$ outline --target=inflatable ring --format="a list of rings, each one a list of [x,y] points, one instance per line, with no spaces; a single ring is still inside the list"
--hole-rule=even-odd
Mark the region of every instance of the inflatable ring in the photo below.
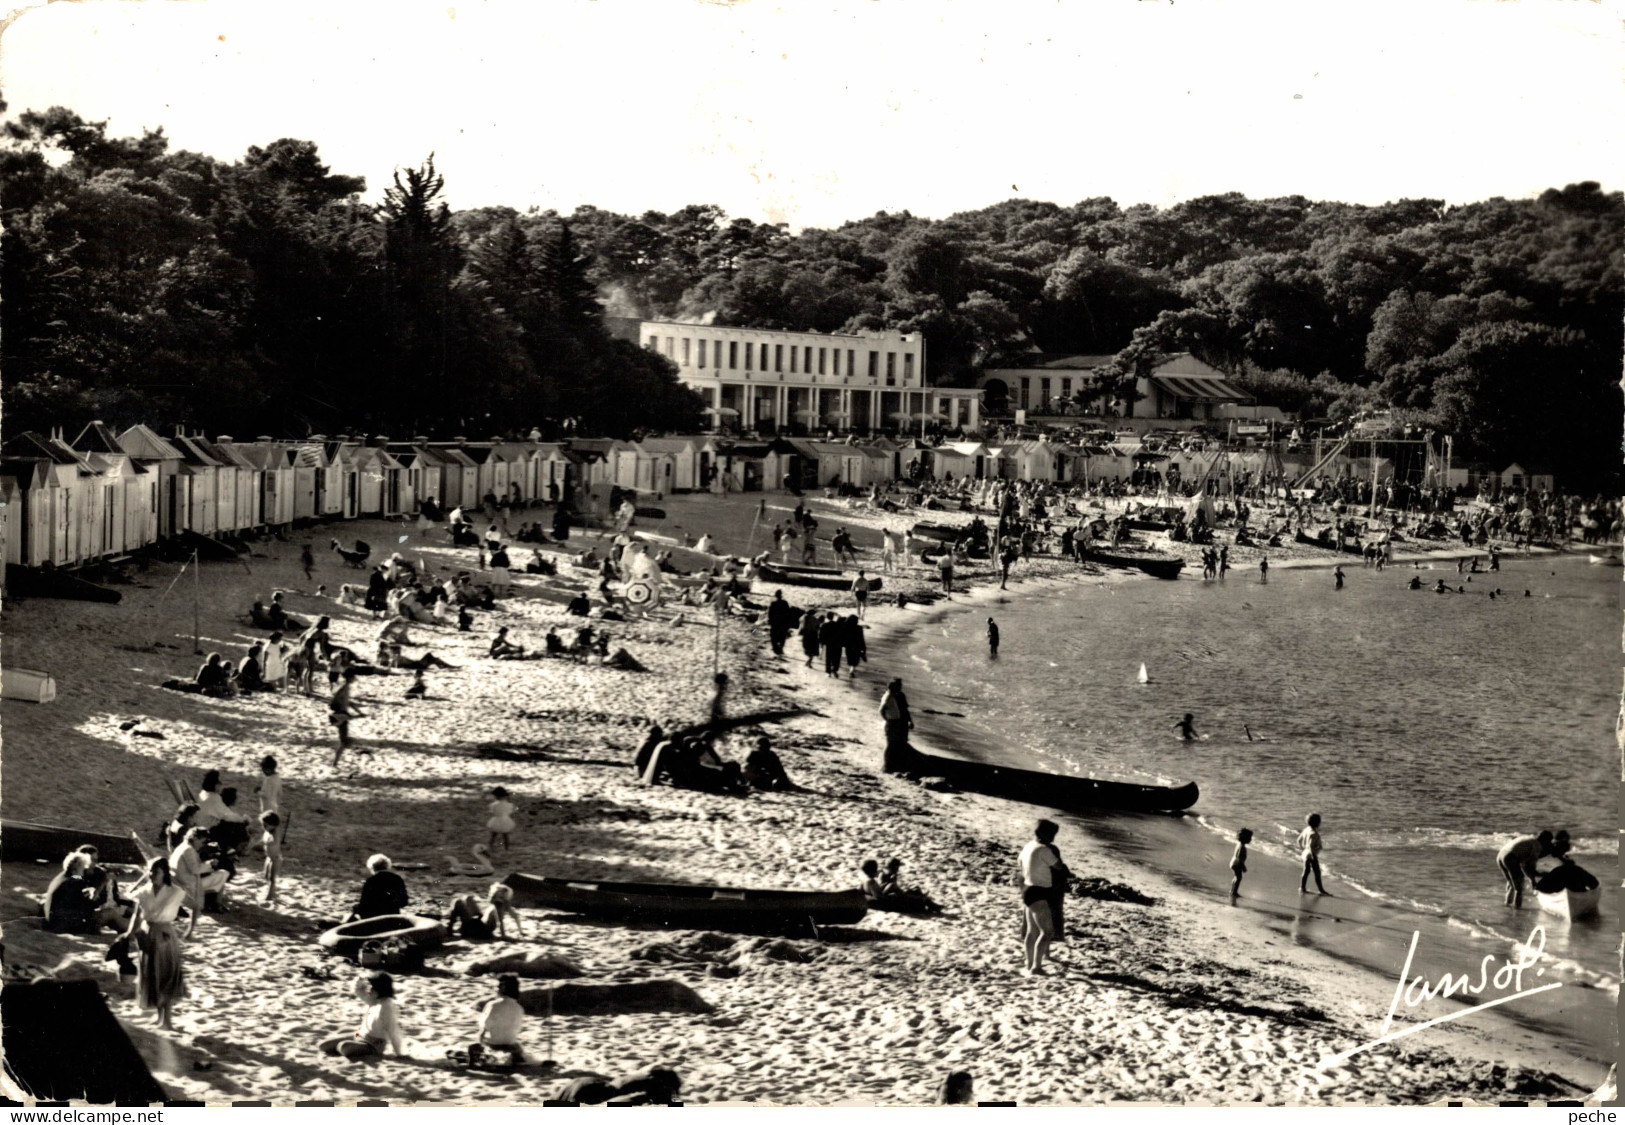
[[[439,920],[413,915],[396,914],[380,916],[343,924],[323,932],[318,939],[321,946],[334,953],[353,958],[367,942],[391,939],[400,939],[414,945],[429,946],[439,945],[446,938],[446,929]]]
[[[649,605],[655,602],[657,596],[654,587],[647,582],[638,581],[630,584],[625,588],[623,596],[628,603],[633,606],[642,606]]]

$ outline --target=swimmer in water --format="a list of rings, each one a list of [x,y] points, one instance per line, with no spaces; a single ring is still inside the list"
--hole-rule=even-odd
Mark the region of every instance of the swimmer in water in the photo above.
[[[1344,586],[1344,574],[1340,565],[1334,568],[1335,589],[1341,590]]]
[[[987,639],[991,656],[997,657],[1000,639],[999,629],[993,618],[989,617],[987,621]]]
[[[1269,562],[1267,556],[1260,557],[1259,567],[1262,580],[1267,578],[1269,567]]]
[[[1420,576],[1414,576],[1409,581],[1408,588],[1412,590],[1417,590],[1421,588],[1422,584]]]
[[[1194,717],[1192,713],[1186,713],[1181,721],[1176,724],[1176,729],[1180,731],[1182,740],[1191,741],[1197,739],[1197,734],[1194,728]]]
[[[1448,589],[1443,578],[1439,578],[1433,592],[1440,593],[1448,592]]]
[[[1530,590],[1526,589],[1524,595],[1527,598],[1532,596]]]

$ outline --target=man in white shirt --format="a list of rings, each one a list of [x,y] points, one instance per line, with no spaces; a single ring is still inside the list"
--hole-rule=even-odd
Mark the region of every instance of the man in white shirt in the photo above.
[[[1059,827],[1052,821],[1040,819],[1035,827],[1034,838],[1023,847],[1019,859],[1023,884],[1023,943],[1024,959],[1023,976],[1043,975],[1042,962],[1055,934],[1055,920],[1050,900],[1055,884],[1056,869],[1060,863],[1059,855],[1052,846]]]

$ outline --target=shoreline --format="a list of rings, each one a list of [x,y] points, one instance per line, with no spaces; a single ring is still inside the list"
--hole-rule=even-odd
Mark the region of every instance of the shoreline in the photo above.
[[[397,702],[406,677],[363,677],[357,737],[377,755],[333,772],[321,696],[207,700],[156,689],[163,676],[190,672],[190,614],[160,597],[177,567],[156,564],[118,607],[34,600],[8,612],[5,663],[51,669],[60,679],[56,704],[4,703],[6,815],[145,834],[170,810],[163,782],[220,767],[231,784],[249,788],[261,753],[278,755],[294,815],[280,908],[262,908],[252,861],[233,885],[234,914],[204,916],[186,952],[192,994],[177,1011],[177,1034],[157,1035],[100,959],[106,941],[44,934],[24,918],[50,869],[5,864],[8,969],[26,965],[95,980],[172,1096],[218,1103],[234,1099],[536,1103],[566,1077],[674,1065],[689,1103],[928,1104],[947,1069],[973,1070],[979,1098],[1038,1104],[1404,1103],[1585,1096],[1589,1074],[1521,1047],[1497,1054],[1474,1034],[1404,1041],[1319,1072],[1322,1055],[1352,1048],[1387,996],[1336,997],[1322,957],[1189,905],[1173,883],[1066,826],[1062,846],[1075,869],[1151,892],[1161,906],[1076,899],[1065,962],[1052,978],[1022,982],[1012,906],[1014,853],[1035,816],[1032,807],[927,789],[882,773],[873,701],[771,660],[762,629],[730,618],[717,635],[704,621],[605,623],[651,671],[640,675],[560,661],[486,661],[483,643],[497,622],[534,641],[548,624],[568,625],[558,605],[525,594],[539,580],[516,574],[516,595],[469,634],[413,628],[461,672],[432,674],[426,704]],[[304,975],[334,964],[314,949],[319,922],[345,911],[372,850],[430,866],[407,876],[414,903],[434,910],[485,882],[445,876],[442,857],[465,853],[484,818],[485,789],[498,783],[514,792],[521,826],[497,868],[568,876],[834,888],[856,885],[861,858],[902,856],[905,877],[951,908],[933,919],[871,911],[858,928],[785,943],[816,963],[790,962],[737,942],[729,975],[652,949],[685,937],[527,912],[527,942],[479,948],[453,942],[433,963],[450,971],[401,978],[410,1061],[353,1066],[315,1056],[312,1041],[355,1019],[344,967],[333,981]],[[673,980],[701,996],[709,1012],[637,1011],[555,1018],[549,1048],[567,1069],[493,1080],[450,1066],[442,1049],[466,1030],[491,984],[456,972],[472,957],[522,948],[568,956],[594,985]],[[635,784],[628,763],[647,719],[703,720],[713,658],[730,674],[730,714],[796,703],[812,713],[764,728],[801,790],[734,798]],[[244,563],[206,566],[201,579],[205,646],[239,655],[249,639],[237,617],[270,588],[305,589],[294,543],[268,543]],[[871,605],[875,656],[891,651],[901,623],[1039,590],[1049,568],[1024,564],[1009,592],[972,567],[973,594],[910,609]],[[672,520],[734,525],[743,543],[755,499],[674,498]],[[293,613],[332,612],[338,642],[357,645],[378,623],[354,611],[299,595]],[[469,566],[471,553],[411,537],[410,552],[437,566]],[[375,543],[412,529],[384,522],[355,528]],[[724,755],[741,758],[756,729],[731,734]],[[136,739],[118,728],[131,715],[163,740]],[[315,583],[351,580],[324,554]],[[526,1046],[542,1057],[542,1019],[527,1020]],[[534,761],[489,755],[491,746],[534,752]],[[819,511],[825,533],[847,513]]]
[[[1257,888],[1297,878],[1297,862],[1256,847],[1250,860],[1248,888],[1233,914],[1224,906],[1224,896],[1208,882],[1192,882],[1192,875],[1204,864],[1221,883],[1227,880],[1218,852],[1231,842],[1200,820],[1224,819],[1224,812],[1202,806],[1181,814],[1104,814],[1098,817],[1056,810],[1050,816],[1081,829],[1094,844],[1089,859],[1126,861],[1135,873],[1134,885],[1154,881],[1158,898],[1200,914],[1217,910],[1227,915],[1215,924],[1217,940],[1249,943],[1261,955],[1280,938],[1306,953],[1304,967],[1318,979],[1312,984],[1325,1010],[1340,1010],[1368,1020],[1374,1012],[1385,1012],[1392,997],[1394,975],[1387,975],[1369,954],[1362,956],[1350,943],[1353,934],[1333,933],[1334,924],[1350,922],[1349,930],[1374,926],[1391,929],[1396,921],[1430,928],[1430,936],[1439,937],[1437,924],[1455,925],[1444,913],[1432,919],[1364,889],[1354,890],[1346,879],[1330,873],[1325,878],[1337,902],[1330,910],[1260,897]],[[907,632],[934,624],[954,613],[967,613],[1016,598],[1028,599],[1066,589],[1081,589],[1084,580],[1057,576],[1014,580],[1010,590],[984,586],[915,612],[891,609],[869,646],[893,658],[894,666],[873,679],[909,676],[907,665],[897,666],[907,645]],[[1474,1032],[1458,1025],[1452,1046],[1482,1060],[1504,1059],[1511,1049],[1528,1059],[1532,1049],[1540,1065],[1560,1068],[1582,1062],[1573,1052],[1574,1042],[1531,1048],[1530,1026],[1540,1027],[1539,1019],[1520,1019],[1504,1011],[1488,1011],[1476,1018],[1486,1026]],[[984,797],[971,797],[976,804],[991,804],[978,819],[981,828],[1023,819],[1026,825],[1044,810],[1034,806]],[[985,761],[945,732],[933,732],[916,739],[928,752]],[[1600,1082],[1612,1060],[1584,1059],[1585,1080]],[[1150,577],[1115,571],[1105,581],[1155,581]],[[1424,969],[1424,961],[1448,967],[1450,956],[1425,956],[1415,966]],[[1076,845],[1067,848],[1069,864],[1078,875],[1088,873],[1074,860]],[[1458,952],[1469,942],[1459,936],[1448,952]],[[1403,1008],[1394,1026],[1402,1029],[1407,1021]],[[1530,912],[1529,925],[1542,924],[1541,915]],[[847,694],[859,694],[857,684],[847,681]],[[1398,974],[1398,958],[1387,974]],[[1336,980],[1339,975],[1355,974],[1353,979]]]

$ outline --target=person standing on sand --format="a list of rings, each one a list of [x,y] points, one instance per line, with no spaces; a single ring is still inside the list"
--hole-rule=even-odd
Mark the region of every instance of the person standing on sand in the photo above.
[[[1334,567],[1335,589],[1340,590],[1344,587],[1344,582],[1345,578],[1341,565]]]
[[[488,809],[491,814],[486,825],[490,837],[488,847],[494,851],[499,838],[505,851],[510,847],[509,834],[516,828],[513,815],[516,810],[514,804],[508,800],[509,793],[504,787],[498,786],[489,791],[493,799],[489,804]]]
[[[792,628],[793,610],[784,598],[782,590],[777,590],[769,605],[767,614],[771,649],[774,655],[783,657],[785,645]]]
[[[1269,561],[1267,556],[1262,556],[1259,562],[1261,582],[1266,582],[1269,569]]]
[[[1059,828],[1053,821],[1041,819],[1036,824],[1033,838],[1023,848],[1018,859],[1023,883],[1023,968],[1020,975],[1027,977],[1043,975],[1042,963],[1055,934],[1054,919],[1051,900],[1055,879],[1055,870],[1061,863],[1052,845]]]
[[[820,614],[814,611],[809,611],[803,615],[799,633],[807,667],[811,667],[820,650]]]
[[[882,561],[883,573],[888,574],[893,573],[896,553],[896,544],[890,529],[882,531]]]
[[[844,644],[846,660],[849,667],[849,678],[855,679],[859,664],[867,661],[866,639],[860,617],[856,615],[849,615],[844,622]]]
[[[310,543],[306,542],[301,548],[300,557],[300,564],[307,581],[311,579],[315,561]]]
[[[851,590],[855,600],[858,612],[857,616],[861,620],[866,617],[866,606],[870,591],[870,581],[864,570],[859,569],[857,576],[853,583]]]
[[[987,639],[991,656],[997,658],[1000,641],[1000,631],[994,619],[990,616],[987,620]]]
[[[1321,850],[1321,838],[1318,830],[1321,823],[1321,816],[1317,812],[1306,817],[1306,827],[1297,837],[1297,845],[1302,856],[1303,868],[1300,880],[1300,893],[1307,893],[1307,880],[1312,872],[1317,885],[1317,892],[1321,895],[1328,895],[1322,884],[1320,863],[1318,857]]]
[[[939,573],[941,578],[944,596],[951,598],[954,573],[951,548],[944,552],[944,554],[939,566]]]
[[[268,905],[275,905],[277,900],[277,878],[280,872],[281,862],[281,848],[278,836],[281,821],[276,812],[266,810],[259,817],[262,828],[262,845],[265,855],[263,876],[266,886],[263,898]]]
[[[350,748],[349,723],[351,719],[365,717],[352,703],[351,697],[355,676],[354,669],[345,668],[342,681],[331,696],[329,707],[329,723],[334,727],[338,740],[338,745],[333,762],[333,768],[337,770],[344,751]]]
[[[818,638],[824,653],[826,675],[833,676],[838,678],[845,641],[845,627],[839,617],[832,613],[824,620],[819,629]]]
[[[884,722],[886,741],[883,764],[885,772],[899,772],[908,766],[912,753],[908,740],[908,733],[914,727],[907,699],[903,690],[903,681],[899,678],[891,681],[880,705],[879,712]]]
[[[172,1007],[186,992],[180,939],[175,932],[175,925],[186,893],[172,881],[168,860],[160,856],[148,862],[144,890],[133,888],[135,908],[123,937],[132,938],[140,954],[135,994],[142,1008],[156,1011],[159,1029],[172,1030]]]

